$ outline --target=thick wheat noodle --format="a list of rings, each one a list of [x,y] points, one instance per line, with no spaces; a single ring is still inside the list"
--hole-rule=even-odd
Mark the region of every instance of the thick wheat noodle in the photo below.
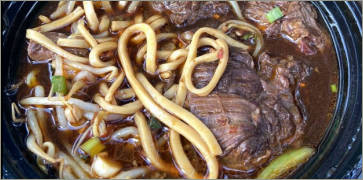
[[[65,15],[66,13],[67,7],[66,3],[68,2],[65,1],[63,2],[59,2],[57,6],[57,8],[50,16],[51,19],[56,19],[60,17]]]
[[[139,100],[122,105],[121,106],[117,105],[113,105],[109,103],[103,98],[99,95],[101,94],[96,94],[94,98],[94,101],[98,104],[105,110],[112,113],[123,114],[127,115],[128,114],[132,114],[141,109],[143,106],[141,102]]]
[[[20,104],[25,105],[36,105],[55,106],[65,106],[66,104],[67,103],[71,105],[76,105],[84,111],[97,112],[100,110],[99,106],[96,104],[91,103],[83,101],[79,99],[74,98],[70,98],[70,99],[66,101],[64,97],[52,97],[51,99],[47,97],[27,97],[29,98],[25,98],[20,101]]]
[[[256,40],[257,38],[255,49],[253,53],[253,56],[256,57],[260,51],[264,43],[263,41],[263,37],[259,29],[248,23],[243,21],[235,20],[229,20],[220,25],[218,28],[219,29],[223,30],[225,27],[229,29],[232,28],[236,28],[250,31],[255,33],[256,35]],[[228,40],[227,43],[229,44]]]
[[[210,152],[214,155],[219,155],[223,152],[222,151],[216,139],[213,134],[207,126],[195,116],[190,112],[183,108],[183,107],[176,104],[168,99],[157,91],[150,83],[142,73],[137,73],[136,76],[138,80],[143,86],[147,92],[148,92],[155,102],[170,113],[181,119],[188,124],[194,129],[197,131],[200,136],[208,146]]]
[[[127,31],[127,35],[130,36],[135,33],[140,31],[144,33],[146,36],[146,43],[147,41],[146,48],[146,63],[145,61],[146,67],[146,72],[150,73],[148,74],[153,74],[155,73],[157,68],[156,59],[156,54],[157,42],[155,33],[152,28],[148,25],[144,23],[139,23],[141,24],[136,24],[129,27],[126,29],[130,29],[130,28],[134,31]],[[125,34],[125,30],[123,34]]]
[[[177,90],[178,86],[179,85],[176,84],[172,85],[169,89],[164,92],[163,96],[164,96],[169,99],[171,99],[175,97]]]
[[[101,1],[102,9],[103,9],[107,12],[109,13],[112,12],[112,7],[109,1]]]
[[[112,84],[109,89],[106,95],[105,96],[105,100],[108,102],[110,102],[114,96],[114,95],[116,91],[121,85],[124,80],[125,76],[125,74],[122,70],[120,73],[120,74]]]
[[[76,80],[74,84],[73,82],[73,84],[67,95],[65,97],[66,101],[67,100],[72,97],[72,95],[82,88],[85,87],[86,83],[82,80],[78,80],[77,82]]]
[[[93,74],[88,71],[82,71],[78,72],[76,76],[72,79],[75,81],[86,80],[90,83],[92,83],[96,81],[96,77]]]
[[[119,31],[127,27],[133,23],[130,21],[112,21],[111,24],[111,31]]]
[[[188,158],[183,149],[183,147],[181,143],[180,135],[175,131],[174,130],[170,130],[170,138],[169,136],[170,146],[176,162],[179,167],[184,173],[184,174],[187,178],[194,179],[200,179],[201,175],[197,172],[196,171],[191,163]],[[176,91],[176,96],[175,100],[176,104],[177,104],[182,107],[184,106],[184,101],[186,96],[187,90],[183,82],[180,82]]]
[[[158,59],[162,59],[166,60],[172,53],[174,51],[164,50],[158,50],[156,55]]]
[[[57,45],[65,47],[78,48],[90,48],[90,46],[85,40],[81,39],[76,39],[62,38],[58,38],[57,43]]]
[[[112,136],[111,134],[111,139],[116,140],[124,138],[130,136],[130,135],[134,137],[138,137],[139,135],[137,128],[133,126],[127,126],[129,127],[124,127],[113,132]]]
[[[194,63],[197,64],[204,63],[213,62],[219,59],[218,56],[219,51],[215,51],[213,52],[199,56],[194,59]]]
[[[65,111],[63,107],[61,106],[57,106],[55,107],[56,113],[57,121],[59,125],[58,127],[59,127],[63,129],[68,127],[68,121],[65,115]]]
[[[167,62],[159,65],[158,70],[161,73],[168,71],[175,70],[186,60],[188,52],[184,49],[180,49],[173,51],[167,59]]]
[[[100,38],[107,38],[109,35],[109,31],[106,31],[93,35],[93,38],[97,39],[96,40]]]
[[[42,146],[48,147],[48,149],[49,154],[45,152],[44,151],[36,142],[34,137],[32,133],[30,133],[26,141],[26,145],[28,149],[29,150],[39,157],[46,160],[51,163],[60,163],[59,174],[60,178],[62,178],[62,176],[63,164],[64,160],[59,158],[57,159],[51,156],[51,149],[49,149],[50,148],[54,148],[54,145],[50,142],[45,142]],[[49,147],[52,145],[53,145],[53,147]]]
[[[32,152],[38,156],[39,156],[44,159],[52,163],[60,162],[59,161],[59,160],[54,158],[54,157],[49,156],[46,152],[45,154],[44,150],[36,143],[36,140],[33,134],[31,133],[30,133],[27,139],[26,144],[27,148]]]
[[[102,122],[105,115],[105,112],[103,111],[99,111],[101,112],[98,112],[96,116],[92,125],[92,130],[93,136],[98,137],[103,135],[105,131],[104,130],[102,134],[100,131],[100,127],[99,127],[101,123]]]
[[[137,127],[140,139],[142,146],[147,158],[149,159],[152,165],[161,170],[174,174],[178,174],[178,172],[176,168],[171,164],[169,164],[162,160],[157,151],[156,148],[155,144],[152,137],[153,137],[151,132],[144,115],[141,112],[137,111],[134,116],[134,120]]]
[[[134,98],[135,96],[135,94],[132,88],[125,88],[127,89],[122,89],[118,91],[117,90],[115,94],[115,98],[116,98],[120,100],[128,99],[130,98]]]
[[[67,15],[71,13],[73,10],[75,6],[76,2],[77,1],[69,1],[67,5],[66,12]]]
[[[176,104],[180,104],[182,107],[184,104],[187,93],[187,89],[185,85],[184,80],[181,79],[179,82],[178,87],[177,93],[175,99]]]
[[[46,142],[44,142],[42,146],[44,147],[42,148],[46,148],[46,152],[50,157],[54,157],[55,155],[55,147],[53,143],[48,141]]]
[[[134,18],[134,22],[135,24],[140,23],[144,22],[143,21],[143,15],[141,14],[137,14]]]
[[[123,171],[114,177],[114,179],[133,179],[137,178],[141,176],[144,176],[148,171],[147,167],[137,167],[139,168],[130,169],[132,170]]]
[[[72,166],[71,167],[72,171],[81,179],[87,179],[89,178],[89,174],[84,171],[80,166],[73,158],[68,156],[68,155],[63,152],[60,152],[58,153],[60,158],[64,159],[65,166],[66,165]]]
[[[157,30],[161,28],[163,26],[168,22],[166,18],[162,18],[158,19],[154,21],[151,23],[150,24],[150,25],[153,30]]]
[[[144,22],[148,24],[149,24],[158,19],[162,18],[162,16],[158,15],[154,15],[150,17]]]
[[[77,20],[84,14],[84,10],[80,7],[77,7],[73,12],[64,17],[51,22],[47,24],[42,25],[35,28],[34,29],[34,30],[42,32],[46,32],[55,30],[60,29],[67,26],[71,24]]]
[[[117,6],[120,10],[125,9],[123,8],[127,5],[128,1],[119,1],[117,2]]]
[[[183,147],[181,143],[180,135],[175,131],[174,130],[170,130],[170,145],[172,152],[173,156],[175,159],[175,161],[179,167],[183,172],[183,173],[187,178],[192,179],[201,179],[203,178],[195,169],[189,160],[183,149]]]
[[[132,1],[129,6],[127,10],[127,13],[134,13],[137,9],[137,8],[141,2],[142,1]]]
[[[118,40],[116,38],[110,37],[105,37],[103,38],[96,38],[97,42],[100,43],[112,41],[116,42]]]
[[[140,48],[138,50],[136,56],[136,63],[139,65],[141,65],[144,58],[144,56],[146,52],[147,48],[147,44],[145,44]],[[175,38],[178,36],[174,33],[161,33],[157,35],[156,34],[157,42],[160,42],[167,39]]]
[[[27,121],[28,127],[34,135],[37,143],[38,144],[40,145],[43,144],[43,135],[37,119],[35,113],[32,109],[29,109],[27,112]]]
[[[159,29],[167,23],[167,19],[163,18],[158,18],[160,19],[157,19],[150,23],[148,23],[151,27],[153,30],[157,30]],[[139,33],[139,34],[131,39],[132,42],[138,44],[142,42],[145,38],[145,34],[141,33]]]
[[[92,66],[100,68],[108,66],[112,66],[115,62],[112,60],[105,62],[100,59],[100,55],[104,52],[113,50],[117,48],[117,43],[115,42],[103,42],[105,43],[101,43],[93,47],[89,55],[89,62]]]
[[[91,172],[91,166],[85,162],[85,161],[81,159],[79,155],[72,154],[72,147],[67,141],[66,143],[66,139],[62,139],[62,143],[67,151],[77,163],[85,172]]]
[[[94,47],[99,43],[96,40],[86,28],[83,22],[79,22],[77,26],[77,28],[79,32],[89,44],[93,47]]]
[[[109,90],[109,89],[106,83],[105,82],[101,82],[103,83],[100,83],[99,90],[102,96],[106,96]],[[111,101],[107,101],[114,105],[118,104],[117,103],[115,97],[111,97]]]
[[[99,26],[99,28],[98,28],[100,32],[102,32],[107,31],[110,25],[110,21],[111,22],[108,16],[107,15],[103,15],[101,18]]]
[[[65,63],[70,66],[79,70],[83,70],[91,72],[92,74],[101,75],[102,75],[106,73],[110,73],[106,79],[109,80],[111,80],[117,76],[118,72],[118,68],[115,66],[109,66],[101,68],[97,68],[87,65],[75,62],[70,61],[68,60],[64,60]]]
[[[37,111],[36,109],[36,114],[39,125],[42,132],[43,137],[47,137],[48,136],[47,119],[44,117],[46,116],[45,111],[43,106],[38,106]],[[43,86],[42,85],[38,85],[34,87],[34,96],[39,97],[44,97],[45,95],[45,91]]]
[[[160,93],[162,93],[164,85],[166,85],[162,82],[158,82],[155,86],[155,89]]]
[[[195,88],[195,87],[192,82],[192,74],[194,69],[197,64],[204,62],[211,62],[207,59],[203,59],[198,62],[194,61],[196,60],[197,51],[198,47],[198,42],[200,37],[203,33],[207,33],[211,35],[215,35],[216,33],[214,32],[222,33],[219,31],[217,31],[211,28],[205,28],[200,28],[193,36],[192,41],[190,45],[187,59],[184,66],[182,75],[186,86],[189,91],[200,96],[205,96],[209,94],[214,88],[223,74],[226,68],[228,60],[229,53],[228,50],[228,46],[224,40],[218,39],[216,41],[221,48],[216,50],[220,53],[221,52],[222,57],[220,57],[218,65],[212,78],[208,84],[204,87],[199,89]]]
[[[88,63],[88,58],[82,57],[72,54],[67,51],[63,49],[57,45],[51,40],[41,33],[33,30],[31,29],[27,29],[26,34],[26,38],[27,38],[34,41],[42,46],[59,55],[71,61],[83,63]]]
[[[172,129],[176,131],[182,135],[194,145],[201,153],[207,163],[208,169],[208,178],[218,178],[218,168],[219,170],[218,162],[216,158],[209,150],[209,149],[203,140],[195,130],[170,114],[164,110],[157,104],[152,100],[152,98],[145,89],[135,76],[131,62],[127,50],[127,45],[131,35],[138,31],[151,31],[154,33],[149,25],[145,24],[135,24],[126,29],[121,36],[119,40],[118,51],[119,58],[129,83],[134,90],[138,98],[142,103],[147,110],[154,116],[159,118],[162,122]],[[151,55],[152,51],[147,51],[146,57],[154,58],[156,57]],[[151,43],[148,40],[147,43]]]
[[[43,15],[39,15],[38,18],[42,23],[50,23],[51,21],[49,18]]]
[[[14,103],[11,103],[11,104],[12,120],[16,123],[21,123],[25,122],[25,119],[21,118],[17,118],[16,116],[16,112],[17,114],[21,114],[19,109],[16,104],[17,103],[12,102]]]
[[[94,32],[98,30],[99,25],[99,21],[93,5],[93,2],[91,1],[83,1],[83,5],[87,21],[89,28]]]
[[[62,174],[64,179],[77,179],[77,177],[73,175],[71,168],[72,167],[67,166],[66,167],[65,166],[63,170],[63,174]]]
[[[57,55],[55,57],[55,68],[54,75],[57,76],[63,76],[63,61],[62,57],[61,57]]]

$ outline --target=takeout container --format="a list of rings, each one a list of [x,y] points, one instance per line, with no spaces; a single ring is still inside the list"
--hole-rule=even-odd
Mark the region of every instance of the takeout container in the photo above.
[[[328,129],[316,152],[312,158],[298,169],[290,178],[357,178],[361,172],[362,168],[360,162],[362,151],[362,66],[362,14],[360,5],[356,2],[333,2],[313,2],[332,38],[339,66],[339,89],[336,108]],[[30,27],[32,21],[36,19],[40,8],[46,4],[42,2],[2,2],[2,64],[1,68],[2,86],[2,130],[2,174],[3,178],[56,178],[56,173],[46,175],[37,167],[34,155],[26,149],[25,140],[26,136],[25,125],[18,125],[14,126],[11,117],[11,104],[15,99],[15,92],[6,91],[10,84],[16,83],[15,79],[17,72],[23,70],[19,59],[24,57],[26,41],[25,34],[26,29]]]

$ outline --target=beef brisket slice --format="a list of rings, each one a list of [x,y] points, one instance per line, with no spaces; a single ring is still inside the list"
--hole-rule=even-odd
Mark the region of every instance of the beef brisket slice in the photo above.
[[[217,86],[210,95],[202,97],[189,93],[187,97],[186,106],[212,130],[223,150],[223,155],[220,157],[224,167],[241,170],[249,172],[257,169],[270,159],[271,156],[280,154],[286,148],[291,145],[299,145],[301,135],[303,134],[304,122],[299,110],[295,103],[292,85],[309,75],[307,68],[293,59],[273,58],[264,53],[260,56],[259,68],[261,72],[259,74],[254,70],[252,58],[245,51],[237,52],[232,51],[229,60],[226,71],[219,82]],[[212,77],[217,64],[210,63],[198,65],[195,69],[193,75],[193,80],[196,87],[200,88],[206,85]],[[275,63],[262,63],[266,61],[271,61]]]
[[[170,21],[178,27],[182,27],[191,25],[197,22],[198,20],[213,17],[213,15],[218,14],[221,16],[228,14],[230,10],[229,5],[225,2],[207,1],[203,2],[193,1],[156,1],[151,3],[154,10],[161,12],[169,16]]]
[[[326,46],[329,42],[326,35],[316,21],[318,17],[316,12],[311,4],[307,2],[299,2],[277,1],[266,2],[258,1],[254,2],[250,1],[251,2],[246,2],[245,7],[243,11],[245,17],[250,20],[258,24],[261,29],[270,37],[279,36],[286,38],[297,45],[297,46],[301,52],[307,55],[311,55],[315,54],[318,50],[322,51]],[[279,7],[284,15],[282,18],[272,23],[267,21],[266,14],[275,7]]]

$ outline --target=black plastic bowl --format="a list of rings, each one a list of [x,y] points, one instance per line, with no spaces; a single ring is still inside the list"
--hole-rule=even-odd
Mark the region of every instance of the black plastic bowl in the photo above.
[[[362,136],[361,130],[362,106],[362,68],[361,60],[362,58],[362,15],[361,8],[357,2],[313,2],[331,35],[336,52],[339,68],[339,88],[337,104],[335,112],[325,136],[320,144],[316,154],[305,164],[300,167],[291,177],[294,178],[358,178],[361,172]],[[35,2],[2,2],[2,74],[2,130],[2,178],[56,178],[52,176],[45,175],[36,165],[35,160],[35,156],[26,150],[25,141],[26,134],[24,125],[14,127],[11,120],[10,105],[14,98],[14,93],[6,91],[6,87],[15,82],[15,76],[20,67],[19,64],[20,52],[24,50],[25,34],[25,30],[29,27],[31,22],[35,17],[39,9],[45,3]]]

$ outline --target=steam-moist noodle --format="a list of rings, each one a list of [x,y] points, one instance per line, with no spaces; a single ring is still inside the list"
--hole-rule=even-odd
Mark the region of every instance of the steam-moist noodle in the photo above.
[[[99,44],[93,47],[89,55],[89,61],[92,66],[99,67],[104,67],[112,65],[115,63],[113,60],[106,62],[101,61],[100,56],[102,53],[108,51],[113,50],[117,48],[117,43],[113,42],[106,42]]]
[[[120,38],[118,50],[119,56],[129,82],[134,89],[135,93],[146,109],[147,109],[155,116],[160,117],[161,121],[185,137],[195,145],[202,154],[207,163],[209,171],[208,172],[209,178],[217,178],[218,172],[218,163],[216,157],[210,153],[204,142],[194,130],[178,120],[178,119],[174,117],[160,108],[152,99],[148,93],[141,84],[136,78],[132,68],[130,60],[127,51],[126,47],[129,39],[131,35],[138,31],[142,31],[146,34],[147,44],[149,39],[154,40],[154,39],[150,37],[155,37],[154,33],[149,25],[145,24],[135,24],[126,29]],[[147,59],[150,58],[149,60],[155,60],[155,56],[153,51],[147,51]],[[151,41],[152,44],[155,41]]]
[[[80,7],[77,7],[73,12],[66,16],[62,18],[51,22],[35,28],[33,29],[35,30],[43,32],[46,32],[62,28],[67,26],[74,22],[84,14],[84,10]]]
[[[198,45],[198,41],[202,33],[207,33],[211,35],[219,36],[219,37],[223,36],[222,33],[210,28],[201,28],[194,34],[192,40],[191,44],[189,48],[188,57],[185,64],[185,68],[183,70],[183,78],[185,82],[187,89],[195,94],[202,96],[208,95],[214,88],[223,74],[224,71],[227,65],[228,57],[228,47],[225,41],[217,38],[215,46],[216,50],[221,62],[219,63],[213,76],[209,83],[204,87],[200,89],[196,89],[192,83],[191,77],[193,70],[196,65],[201,63],[212,62],[216,60],[214,56],[205,57],[207,55],[203,55],[204,57],[196,57]]]
[[[67,51],[66,51],[58,46],[44,35],[36,31],[29,29],[27,29],[26,33],[26,37],[29,39],[34,41],[45,47],[55,53],[72,61],[84,63],[88,62],[88,58],[82,57],[72,54]]]
[[[44,170],[49,165],[56,168],[60,178],[189,178],[195,179],[206,178],[255,177],[261,169],[293,143],[299,144],[301,128],[297,123],[301,115],[295,101],[289,102],[294,97],[286,86],[307,86],[302,83],[308,71],[291,57],[272,58],[268,59],[264,43],[266,27],[249,24],[240,2],[192,2],[183,2],[173,3],[131,1],[108,2],[76,1],[67,2],[61,1],[51,14],[44,13],[37,17],[42,24],[32,29],[27,29],[26,36],[29,41],[28,52],[30,63],[23,87],[21,82],[13,86],[22,88],[19,101],[11,103],[12,118],[15,123],[25,123],[29,133],[26,139],[27,148],[37,156],[37,164]],[[280,128],[287,130],[277,137],[270,130],[276,128],[270,123],[271,119],[279,123]],[[282,174],[288,172],[284,170],[278,171],[274,166],[283,167],[278,160],[262,174],[269,178],[269,169]],[[277,139],[280,150],[270,148],[270,136]],[[285,127],[287,123],[280,123],[282,116],[287,120],[291,120],[293,127]],[[268,28],[273,28],[284,23],[282,18]],[[195,14],[189,14],[184,7],[191,7]],[[237,162],[237,167],[230,167],[231,162]],[[228,9],[230,14],[219,13]],[[155,8],[163,12],[154,11],[147,8]],[[213,10],[200,13],[205,8]],[[286,83],[275,85],[283,79]],[[184,15],[175,13],[175,8]],[[290,163],[285,166],[297,166]]]

